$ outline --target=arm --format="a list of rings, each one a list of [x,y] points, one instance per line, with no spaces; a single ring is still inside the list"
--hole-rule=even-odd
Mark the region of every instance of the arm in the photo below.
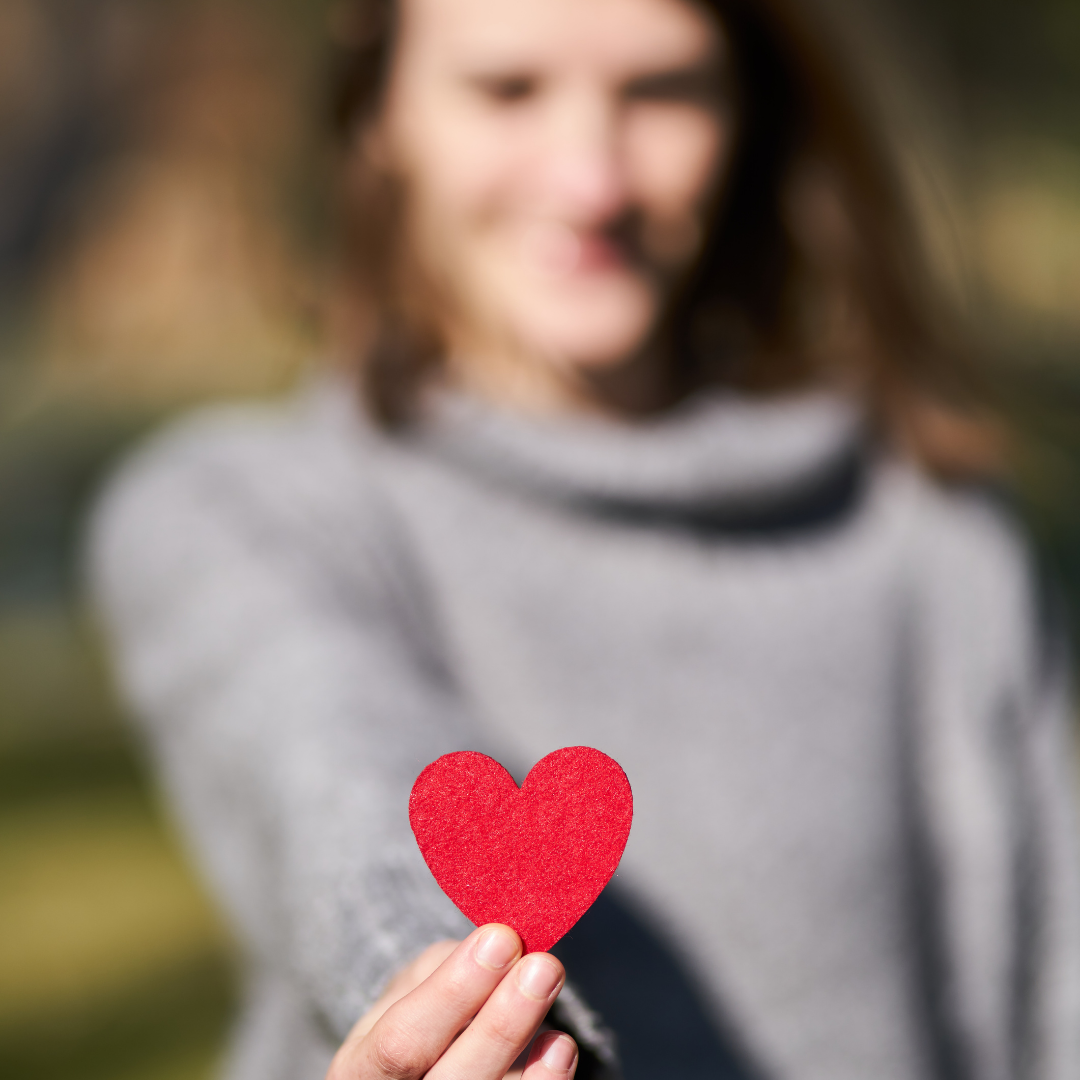
[[[1041,615],[1035,574],[1025,541],[1009,515],[982,499],[932,492],[921,508],[933,515],[910,547],[923,571],[918,596],[916,746],[918,792],[930,858],[927,909],[939,936],[934,942],[932,988],[938,993],[958,1051],[975,1075],[1060,1080],[1080,1075],[1080,834],[1076,819],[1076,758],[1064,636]]]
[[[374,501],[361,497],[331,511],[310,496],[304,470],[338,467],[294,452],[245,455],[211,449],[212,440],[193,437],[168,444],[129,468],[100,506],[92,539],[92,573],[127,691],[148,730],[174,803],[248,948],[263,963],[288,969],[336,1037],[341,1039],[395,971],[432,940],[464,936],[472,928],[440,892],[420,856],[407,824],[407,793],[420,768],[439,755],[477,742],[452,688],[417,640]]]
[[[1030,940],[1023,943],[1031,958],[1031,997],[1024,1074],[1040,1080],[1071,1080],[1080,1068],[1080,831],[1077,820],[1076,790],[1079,761],[1075,737],[1075,721],[1064,658],[1051,654],[1039,668],[1038,684],[1024,729],[1034,875]]]

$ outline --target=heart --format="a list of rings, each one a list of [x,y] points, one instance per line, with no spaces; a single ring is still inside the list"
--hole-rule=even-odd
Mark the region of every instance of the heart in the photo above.
[[[557,750],[540,760],[529,773],[520,789],[505,768],[488,756],[470,751],[445,754],[423,770],[413,786],[409,807],[410,823],[425,861],[442,889],[475,925],[498,921],[509,925],[521,936],[526,952],[546,951],[567,933],[593,903],[618,867],[631,827],[633,803],[629,781],[616,761],[595,749],[579,746]]]

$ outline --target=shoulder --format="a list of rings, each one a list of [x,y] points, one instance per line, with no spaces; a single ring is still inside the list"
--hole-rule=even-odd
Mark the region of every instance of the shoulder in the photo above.
[[[987,486],[946,486],[910,473],[905,482],[907,508],[903,560],[908,570],[906,582],[921,631],[933,646],[952,658],[967,654],[972,661],[998,672],[1032,673],[1061,651],[1062,630],[1050,616],[1047,591],[1025,528],[1005,491]]]
[[[909,482],[913,529],[911,535],[913,547],[929,572],[943,572],[972,583],[982,580],[1029,579],[1033,569],[1031,551],[1026,531],[1007,492],[991,485],[945,485],[921,476],[913,476]]]
[[[340,387],[317,383],[281,401],[215,405],[198,409],[173,421],[138,445],[120,464],[103,489],[98,505],[108,507],[135,498],[148,498],[160,493],[241,491],[267,499],[316,498],[321,494],[333,502],[334,485],[348,478],[348,489],[361,497],[373,489],[372,465],[378,438],[350,406]]]
[[[312,521],[347,513],[359,506],[370,512],[378,502],[377,464],[379,437],[361,418],[341,386],[320,381],[281,401],[206,406],[169,423],[131,451],[110,476],[97,499],[96,523],[145,516],[137,511],[153,508],[161,512],[170,505],[188,510],[219,511]]]
[[[974,600],[978,595],[1025,603],[1036,587],[1037,567],[1029,537],[1011,496],[1004,488],[987,484],[946,485],[921,477],[913,483],[912,503],[915,523],[912,533],[912,551],[928,581],[946,593],[965,592]]]
[[[349,412],[338,391],[319,385],[282,402],[221,405],[203,408],[172,422],[129,454],[103,486],[90,517],[87,540],[88,568],[93,585],[173,574],[183,577],[224,559],[226,550],[245,551],[250,559],[302,561],[331,573],[346,562],[346,537],[352,563],[362,562],[365,548],[384,546],[383,535],[391,526],[377,478],[378,437]]]

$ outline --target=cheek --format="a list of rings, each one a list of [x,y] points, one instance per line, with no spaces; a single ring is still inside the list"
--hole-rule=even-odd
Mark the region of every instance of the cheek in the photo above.
[[[397,160],[410,180],[414,241],[438,262],[468,254],[465,241],[476,239],[476,231],[497,214],[505,202],[514,177],[513,147],[492,125],[478,124],[442,108],[436,122],[426,122],[422,109],[416,109],[409,122],[402,125]]]
[[[698,109],[667,109],[658,107],[641,109],[628,126],[625,147],[627,165],[637,202],[647,218],[673,222],[695,221],[724,173],[730,145],[729,123],[723,118]]]
[[[410,165],[409,174],[413,177],[414,211],[421,226],[430,233],[432,242],[450,243],[466,234],[491,211],[491,205],[497,202],[500,186],[498,153],[480,140],[455,139],[450,132],[450,137],[436,137],[431,139]]]

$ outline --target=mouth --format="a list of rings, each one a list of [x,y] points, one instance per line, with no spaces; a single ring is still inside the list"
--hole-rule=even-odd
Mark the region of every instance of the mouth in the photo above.
[[[627,246],[614,235],[604,232],[578,233],[578,254],[574,269],[580,273],[593,273],[628,268],[632,263]]]
[[[562,278],[585,277],[633,270],[639,262],[624,228],[582,229],[560,222],[533,222],[525,229],[523,246],[526,259],[547,276]]]

